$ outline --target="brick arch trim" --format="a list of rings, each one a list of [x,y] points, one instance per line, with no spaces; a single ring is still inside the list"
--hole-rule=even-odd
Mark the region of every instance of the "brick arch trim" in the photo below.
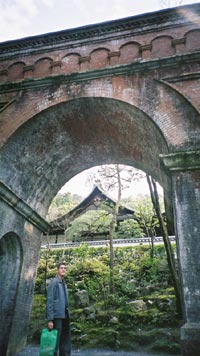
[[[167,143],[171,151],[178,149],[188,144],[195,148],[197,140],[197,132],[199,132],[199,114],[193,106],[181,92],[176,90],[170,84],[168,78],[159,80],[152,79],[145,76],[138,79],[138,85],[131,85],[127,77],[110,81],[106,78],[79,85],[69,84],[66,91],[65,86],[58,86],[52,91],[47,87],[41,91],[35,92],[33,97],[31,92],[26,94],[26,97],[20,96],[1,113],[1,123],[2,129],[0,133],[0,146],[2,146],[13,133],[24,123],[37,114],[50,107],[76,98],[101,97],[103,91],[103,97],[110,99],[119,100],[134,106],[143,112],[157,125],[164,136]],[[117,89],[120,85],[120,91]],[[176,126],[176,132],[173,130]]]
[[[185,42],[185,46],[187,50],[191,51],[196,51],[200,49],[200,29],[195,29],[188,31],[184,36]]]
[[[170,83],[170,79],[157,80],[158,86],[161,96],[163,92],[164,94],[165,101],[160,101],[161,105],[158,111],[160,118],[162,117],[162,110],[164,110],[164,120],[162,123],[162,130],[165,136],[165,132],[168,137],[174,142],[172,146],[169,142],[170,151],[174,151],[179,150],[184,150],[190,147],[194,149],[198,147],[198,137],[200,129],[200,114],[196,107],[192,104],[190,100],[174,85]],[[168,142],[170,141],[168,138]]]
[[[35,62],[33,67],[33,71],[36,77],[40,77],[43,76],[44,73],[46,73],[46,75],[50,74],[51,70],[51,63],[54,61],[49,57],[42,57]]]
[[[198,33],[196,34],[200,34],[200,29],[196,28],[195,28],[193,29],[192,29],[188,31],[184,34],[184,37],[188,37],[186,36],[191,35]]]
[[[12,63],[8,68],[8,76],[9,80],[18,80],[23,79],[24,73],[25,62],[21,61],[19,61]]]
[[[36,62],[35,60],[34,65],[39,64],[37,63],[45,60],[48,60],[50,63],[52,60],[52,58],[50,57],[40,57]]]
[[[8,70],[12,68],[13,66],[18,65],[24,65],[25,67],[25,62],[21,61],[16,61],[18,62],[15,62],[11,64],[8,66]]]
[[[91,55],[92,55],[96,52],[103,51],[108,52],[111,50],[109,48],[103,47],[98,47],[94,49],[88,54]]]
[[[72,56],[77,56],[77,58],[80,58],[80,53],[76,52],[71,52],[66,54],[62,57],[62,61],[66,59],[65,58]]]

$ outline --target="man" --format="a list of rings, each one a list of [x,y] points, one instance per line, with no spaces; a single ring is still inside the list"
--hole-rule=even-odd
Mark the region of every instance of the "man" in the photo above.
[[[64,277],[66,272],[66,266],[65,262],[60,262],[57,267],[57,277],[53,278],[49,285],[47,293],[47,311],[48,329],[50,330],[54,328],[58,330],[58,334],[57,343],[55,351],[55,356],[71,356],[71,342],[70,323],[68,309],[68,292],[66,284],[64,281]]]

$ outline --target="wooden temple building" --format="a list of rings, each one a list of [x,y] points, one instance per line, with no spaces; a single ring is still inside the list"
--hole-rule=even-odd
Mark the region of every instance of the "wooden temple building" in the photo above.
[[[65,233],[66,227],[76,219],[87,212],[93,210],[105,210],[109,211],[116,203],[111,197],[97,186],[95,186],[91,193],[74,208],[70,211],[64,215],[51,222],[51,228],[48,234],[48,243],[60,243],[65,241],[66,239]],[[124,206],[120,206],[118,215],[117,219],[118,223],[127,219],[134,219],[134,211],[131,209]],[[101,235],[102,234],[97,234],[91,233],[91,236],[87,231],[87,239],[105,239],[105,233]],[[47,243],[47,236],[44,236],[43,243]],[[85,237],[83,233],[82,239],[84,240]]]

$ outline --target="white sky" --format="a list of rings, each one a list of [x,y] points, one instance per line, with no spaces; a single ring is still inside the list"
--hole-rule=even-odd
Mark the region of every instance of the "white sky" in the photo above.
[[[163,4],[169,4],[173,6],[181,2],[183,4],[195,3],[200,2],[195,0],[110,0],[0,0],[0,42],[34,35],[77,27],[106,21],[158,10],[164,7]]]
[[[0,42],[51,32],[97,23],[154,11],[158,10],[165,7],[174,6],[181,2],[182,5],[200,2],[195,0],[131,0],[0,0]],[[86,197],[92,189],[86,185],[87,175],[86,171],[70,180],[62,191],[71,191],[72,194],[76,193]],[[148,188],[146,183],[142,182],[133,187],[123,195],[131,195],[144,194],[148,193]]]
[[[90,169],[86,170],[74,177],[66,183],[60,191],[60,193],[68,192],[69,191],[73,194],[78,194],[84,197],[86,197],[91,192],[93,187],[92,186],[88,181],[88,175],[90,171],[95,171],[95,167]],[[146,177],[139,182],[135,182],[127,189],[123,190],[122,194],[122,198],[125,198],[130,196],[135,197],[138,195],[143,194],[148,194],[149,196],[149,190],[148,185],[146,181]],[[115,199],[117,198],[117,191],[111,191],[113,192],[109,192],[109,195]],[[159,195],[160,194],[164,193],[163,192],[162,188],[158,184],[157,186]]]

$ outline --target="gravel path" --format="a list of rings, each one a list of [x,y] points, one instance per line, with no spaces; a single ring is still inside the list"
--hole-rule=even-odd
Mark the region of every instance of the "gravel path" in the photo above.
[[[143,351],[137,352],[132,351],[132,352],[119,351],[105,350],[96,349],[86,350],[81,350],[77,349],[72,351],[72,355],[70,356],[162,356],[160,355],[167,356],[175,356],[171,354],[150,353],[144,352]],[[27,346],[26,348],[16,355],[17,356],[39,356],[39,347],[37,346]]]

